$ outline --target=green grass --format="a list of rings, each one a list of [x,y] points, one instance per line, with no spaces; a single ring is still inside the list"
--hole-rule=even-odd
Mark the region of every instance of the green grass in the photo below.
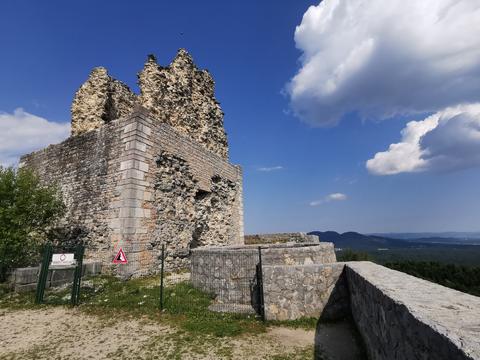
[[[307,330],[315,330],[320,319],[316,318],[309,318],[305,317],[296,320],[274,321],[269,321],[268,320],[267,325],[272,326],[277,326],[293,328],[299,328]]]
[[[253,316],[212,312],[208,308],[212,301],[212,296],[199,290],[184,282],[166,287],[164,294],[164,310],[160,311],[160,289],[158,277],[147,277],[124,281],[108,276],[100,276],[84,280],[82,284],[79,309],[84,312],[102,317],[106,321],[114,321],[115,317],[146,319],[174,326],[192,335],[212,335],[216,337],[237,336],[246,333],[260,333],[266,331],[266,325]],[[34,292],[18,294],[12,292],[0,294],[0,308],[29,309],[38,306],[43,307],[55,305],[69,305],[70,297],[70,287],[57,290],[47,290],[45,294],[45,304],[35,305],[34,300],[35,296]]]

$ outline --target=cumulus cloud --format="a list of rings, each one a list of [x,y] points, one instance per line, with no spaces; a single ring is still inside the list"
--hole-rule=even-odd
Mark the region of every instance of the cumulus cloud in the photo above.
[[[40,149],[50,144],[58,143],[69,136],[70,128],[70,123],[59,123],[51,122],[41,117],[29,113],[18,107],[12,114],[3,112],[0,112],[0,165],[5,166],[16,165],[21,155]]]
[[[258,168],[258,171],[264,172],[268,172],[282,170],[285,168],[282,166],[273,166],[271,167],[262,167]]]
[[[373,158],[367,161],[366,166],[371,173],[378,175],[390,175],[405,172],[444,171],[452,171],[480,165],[480,103],[476,103],[448,108],[438,112],[420,121],[410,121],[401,133],[402,137],[401,142],[390,145],[387,151],[377,153]]]
[[[458,104],[478,101],[480,94],[480,12],[480,1],[474,0],[322,0],[318,6],[312,6],[307,10],[295,32],[296,46],[302,51],[301,68],[287,86],[294,114],[314,125],[323,126],[335,125],[346,113],[357,113],[364,118],[384,119],[400,114],[404,115],[432,112]]]
[[[317,200],[310,202],[310,206],[318,206],[322,204],[334,201],[343,201],[347,200],[347,195],[346,195],[342,193],[333,193],[324,197],[323,199]]]

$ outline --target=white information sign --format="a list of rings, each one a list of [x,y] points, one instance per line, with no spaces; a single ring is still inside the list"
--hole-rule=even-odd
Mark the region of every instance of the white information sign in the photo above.
[[[74,259],[74,255],[73,253],[69,254],[68,253],[66,254],[53,254],[52,257],[52,261],[50,265],[53,266],[71,266],[76,264],[76,260]]]

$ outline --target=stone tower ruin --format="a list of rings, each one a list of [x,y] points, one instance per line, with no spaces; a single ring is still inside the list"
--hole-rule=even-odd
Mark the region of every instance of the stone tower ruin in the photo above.
[[[223,124],[223,113],[214,95],[214,82],[208,71],[198,69],[187,52],[181,49],[168,67],[158,65],[154,56],[150,55],[138,75],[139,95],[132,92],[127,85],[111,77],[105,68],[99,67],[92,70],[88,79],[76,92],[72,105],[71,136],[63,142],[22,157],[20,165],[34,169],[45,183],[58,185],[68,209],[62,225],[71,239],[85,242],[88,258],[110,264],[117,251],[122,248],[129,262],[115,269],[124,275],[152,273],[158,269],[161,246],[166,244],[168,266],[173,269],[185,266],[188,262],[189,249],[207,245],[230,245],[243,243],[242,171],[240,167],[229,163],[227,138]]]

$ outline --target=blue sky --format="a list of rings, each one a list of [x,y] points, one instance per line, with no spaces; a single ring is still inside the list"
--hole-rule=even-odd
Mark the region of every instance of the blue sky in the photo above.
[[[334,1],[326,0],[321,7],[317,1],[181,1],[44,1],[6,0],[0,6],[0,121],[10,125],[15,109],[22,108],[24,113],[56,123],[67,123],[70,119],[70,105],[74,94],[94,66],[105,66],[111,75],[137,90],[136,76],[149,53],[156,54],[159,63],[167,65],[181,46],[189,51],[199,67],[209,69],[216,82],[216,94],[225,113],[225,125],[229,137],[231,161],[244,168],[245,225],[247,233],[324,230],[372,232],[447,231],[480,231],[480,162],[474,154],[480,151],[476,137],[471,135],[468,150],[461,132],[441,124],[476,124],[477,108],[463,108],[451,114],[446,108],[479,100],[478,79],[480,59],[478,43],[466,37],[469,52],[460,46],[449,49],[431,45],[445,37],[465,39],[466,29],[478,34],[478,11],[467,8],[476,1],[463,0],[465,8],[456,9],[453,16],[472,28],[446,27],[440,33],[433,20],[421,29],[408,28],[412,33],[401,38],[394,31],[375,33],[385,22],[391,24],[392,17],[366,5],[358,15],[358,29],[342,28],[347,12],[335,9],[334,16],[326,20],[325,14]],[[426,152],[419,154],[400,133],[409,120],[423,121],[437,112],[440,123],[413,144]],[[351,52],[353,60],[365,58],[363,64],[346,63],[342,69],[352,67],[340,84],[326,90],[318,84],[327,84]],[[393,6],[389,9],[400,26],[406,17],[423,16],[424,9],[409,8],[406,0],[406,15]],[[458,56],[448,64],[422,62],[425,54],[444,58],[447,50]],[[412,50],[408,37],[429,40]],[[377,153],[386,152],[390,145],[400,142],[404,145],[373,160]],[[374,39],[374,43],[351,37],[351,33]],[[315,26],[315,21],[330,21],[323,27]],[[399,44],[393,51],[384,44]],[[444,92],[437,83],[450,85]],[[371,17],[376,27],[365,25]],[[358,42],[366,45],[352,52]],[[9,137],[14,147],[23,148]],[[305,69],[315,69],[304,76]],[[406,153],[392,153],[406,148]],[[295,36],[296,25],[302,26]],[[458,58],[466,60],[459,66]],[[349,36],[337,38],[343,32]],[[456,139],[454,144],[444,139]]]

